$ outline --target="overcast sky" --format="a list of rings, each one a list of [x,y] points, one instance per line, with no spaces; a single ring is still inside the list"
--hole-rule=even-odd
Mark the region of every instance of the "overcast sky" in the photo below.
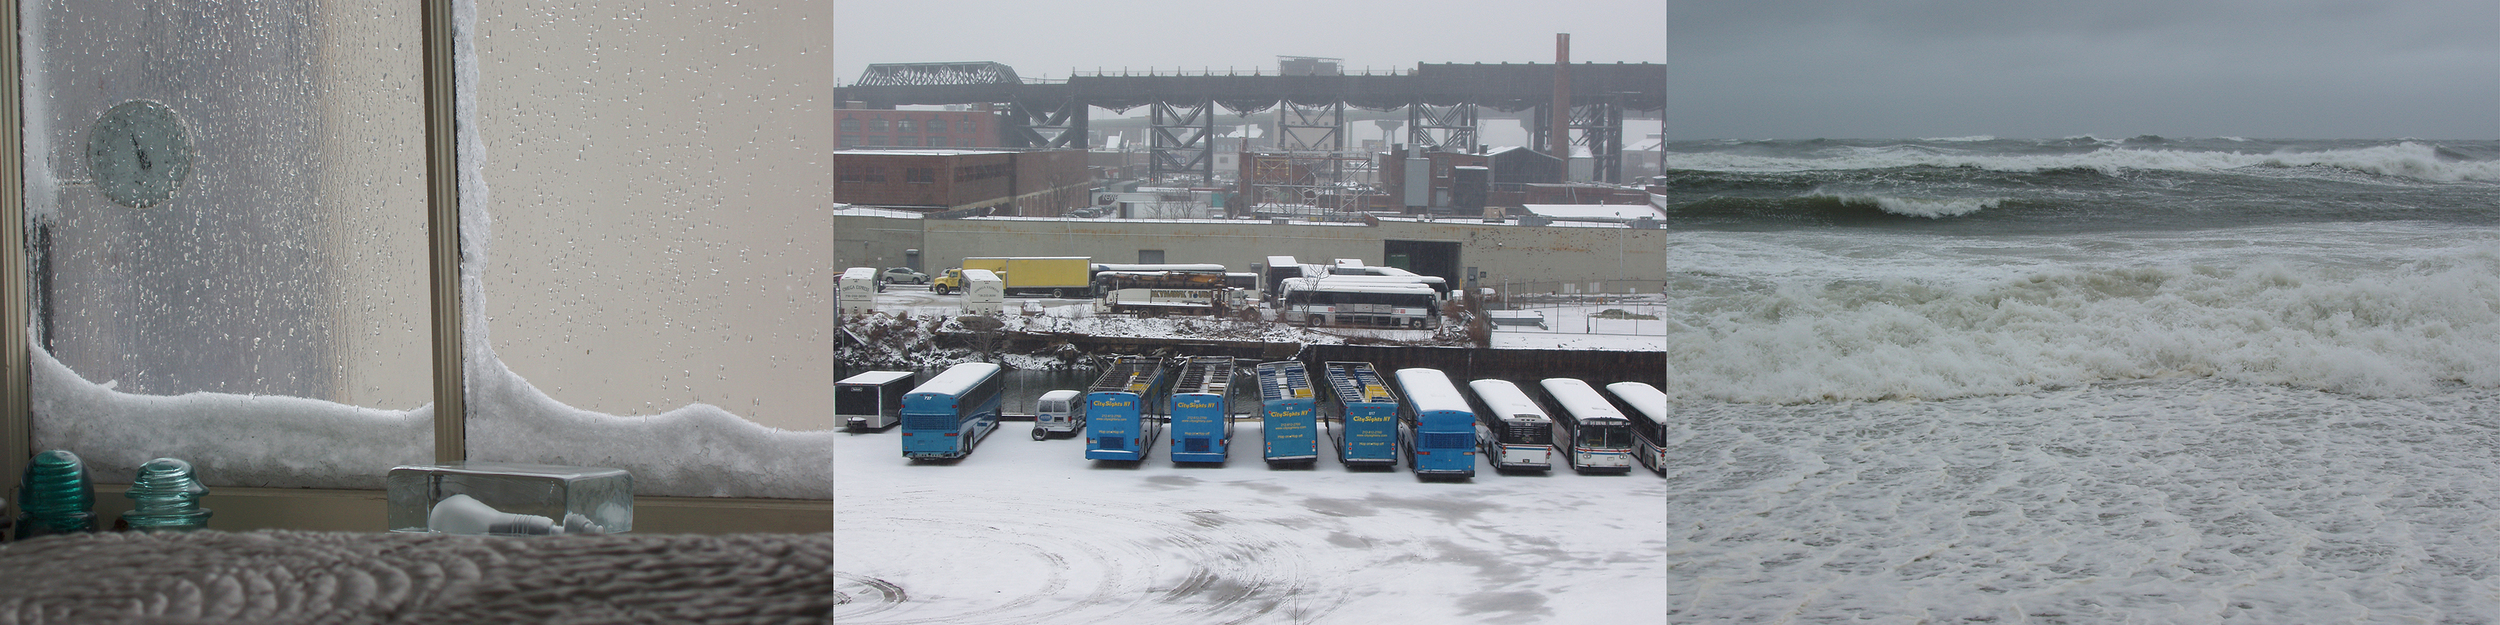
[[[1967,136],[2120,138],[2146,134],[2180,137],[2500,139],[2500,0],[1926,0],[1922,1],[1674,0],[1669,8],[1668,134],[1676,138],[1894,138]]]
[[[1350,70],[1412,68],[1419,62],[1553,62],[1556,33],[1571,33],[1574,62],[1665,62],[1666,0],[1614,0],[1550,2],[1503,0],[1376,1],[1372,0],[1257,0],[1218,2],[1152,0],[1029,1],[955,0],[922,3],[891,0],[834,0],[834,59],[840,84],[850,84],[871,63],[995,61],[1014,67],[1021,76],[1063,78],[1072,69],[1227,68],[1274,70],[1279,55],[1341,58]]]

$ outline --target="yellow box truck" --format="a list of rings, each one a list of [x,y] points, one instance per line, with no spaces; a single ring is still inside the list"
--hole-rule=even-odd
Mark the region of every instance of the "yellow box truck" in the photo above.
[[[962,269],[986,269],[998,274],[1004,282],[1005,295],[1039,295],[1062,298],[1071,297],[1091,297],[1091,257],[972,257],[965,259],[960,267],[948,270],[933,281],[932,289],[942,294],[960,291],[964,288]]]

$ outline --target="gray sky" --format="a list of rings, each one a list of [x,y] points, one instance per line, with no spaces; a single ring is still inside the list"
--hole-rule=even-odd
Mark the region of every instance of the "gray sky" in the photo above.
[[[2147,134],[2196,137],[2500,139],[2500,2],[2480,0],[1933,0],[1920,1],[1674,0],[1670,8],[1668,132],[1673,138],[1895,138],[1970,136],[2119,138]]]
[[[961,0],[923,3],[888,0],[834,0],[834,60],[840,84],[849,84],[870,63],[973,61],[998,61],[1029,77],[1064,78],[1071,69],[1221,68],[1275,68],[1277,55],[1342,58],[1350,70],[1412,68],[1419,62],[1552,62],[1555,33],[1571,33],[1574,62],[1664,62],[1667,0],[1617,0],[1550,2],[1501,0],[1376,1],[1370,0],[1263,0],[1220,2],[1132,0],[1044,1]]]

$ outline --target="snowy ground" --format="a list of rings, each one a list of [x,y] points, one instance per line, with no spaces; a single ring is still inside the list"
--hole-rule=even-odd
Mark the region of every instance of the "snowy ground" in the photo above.
[[[1667,326],[1663,296],[1653,295],[1599,299],[1593,296],[1522,299],[1514,304],[1516,310],[1498,311],[1504,316],[1534,316],[1544,320],[1544,326],[1496,327],[1490,347],[1504,349],[1556,349],[1626,351],[1664,351]],[[1173,338],[1201,338],[1212,336],[1229,340],[1262,340],[1275,342],[1342,343],[1350,339],[1371,338],[1422,342],[1432,338],[1432,331],[1348,328],[1303,329],[1283,324],[1221,323],[1205,319],[1144,319],[1128,316],[1094,316],[1088,299],[1034,298],[1017,297],[1006,300],[1007,330],[1080,333],[1088,335]],[[962,313],[961,295],[937,295],[921,285],[893,285],[877,296],[876,311],[945,317]]]
[[[1325,457],[1310,469],[1272,470],[1253,457],[1261,432],[1249,421],[1236,430],[1235,460],[1219,467],[1174,466],[1161,446],[1143,463],[1100,463],[1082,459],[1082,439],[1029,440],[1030,422],[1005,422],[969,457],[951,464],[912,463],[901,457],[897,431],[842,435],[835,442],[837,623],[1658,623],[1667,613],[1665,480],[1643,469],[1627,475],[1503,475],[1484,468],[1466,482],[1421,482],[1406,471],[1350,471]]]

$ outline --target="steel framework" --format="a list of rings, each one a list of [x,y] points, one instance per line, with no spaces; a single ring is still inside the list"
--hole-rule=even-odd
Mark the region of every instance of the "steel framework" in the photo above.
[[[1569,113],[1568,128],[1570,145],[1587,147],[1592,163],[1592,176],[1600,182],[1620,183],[1622,179],[1622,139],[1623,107],[1618,98],[1600,96],[1576,99]],[[1530,128],[1532,150],[1551,153],[1550,105],[1535,108],[1534,123]],[[1567,178],[1570,165],[1566,161],[1563,166]]]
[[[1159,101],[1152,104],[1150,115],[1149,176],[1160,180],[1167,174],[1186,173],[1198,175],[1203,183],[1212,182],[1213,176],[1212,140],[1213,135],[1214,103],[1210,100],[1180,105]]]
[[[1408,144],[1431,150],[1473,152],[1478,148],[1478,113],[1476,105],[1469,103],[1446,106],[1436,106],[1416,101],[1408,106]]]
[[[1035,98],[1018,98],[1009,103],[1002,134],[1007,147],[1040,148],[1085,148],[1089,142],[1088,114],[1091,107],[1069,98],[1050,100]]]
[[[1263,194],[1298,198],[1293,203],[1316,204],[1323,195],[1333,195],[1344,179],[1343,162],[1346,141],[1344,103],[1340,101],[1317,105],[1306,105],[1283,100],[1277,107],[1278,155],[1287,161],[1289,170],[1300,174],[1290,181],[1267,186]]]
[[[961,62],[957,63],[915,63],[871,64],[855,85],[860,86],[884,86],[903,87],[922,86],[1022,84],[1021,80],[1012,67],[997,62]]]
[[[1281,101],[1338,110],[1348,105],[1378,110],[1409,108],[1410,143],[1473,151],[1478,140],[1474,124],[1485,107],[1500,111],[1538,110],[1536,120],[1549,123],[1557,67],[1552,63],[1419,64],[1414,71],[1381,75],[1074,75],[1062,83],[1028,83],[1014,76],[1013,69],[994,63],[875,64],[859,83],[837,89],[836,100],[863,102],[873,107],[937,104],[1010,103],[1013,135],[1035,147],[1091,147],[1085,128],[1085,107],[1096,106],[1119,110],[1155,104],[1152,172],[1211,175],[1212,105],[1247,111]],[[1573,105],[1564,140],[1590,147],[1598,165],[1595,176],[1608,181],[1621,180],[1621,121],[1625,111],[1664,110],[1665,65],[1646,63],[1572,63],[1567,86]],[[1551,123],[1532,126],[1532,143],[1543,148]]]

